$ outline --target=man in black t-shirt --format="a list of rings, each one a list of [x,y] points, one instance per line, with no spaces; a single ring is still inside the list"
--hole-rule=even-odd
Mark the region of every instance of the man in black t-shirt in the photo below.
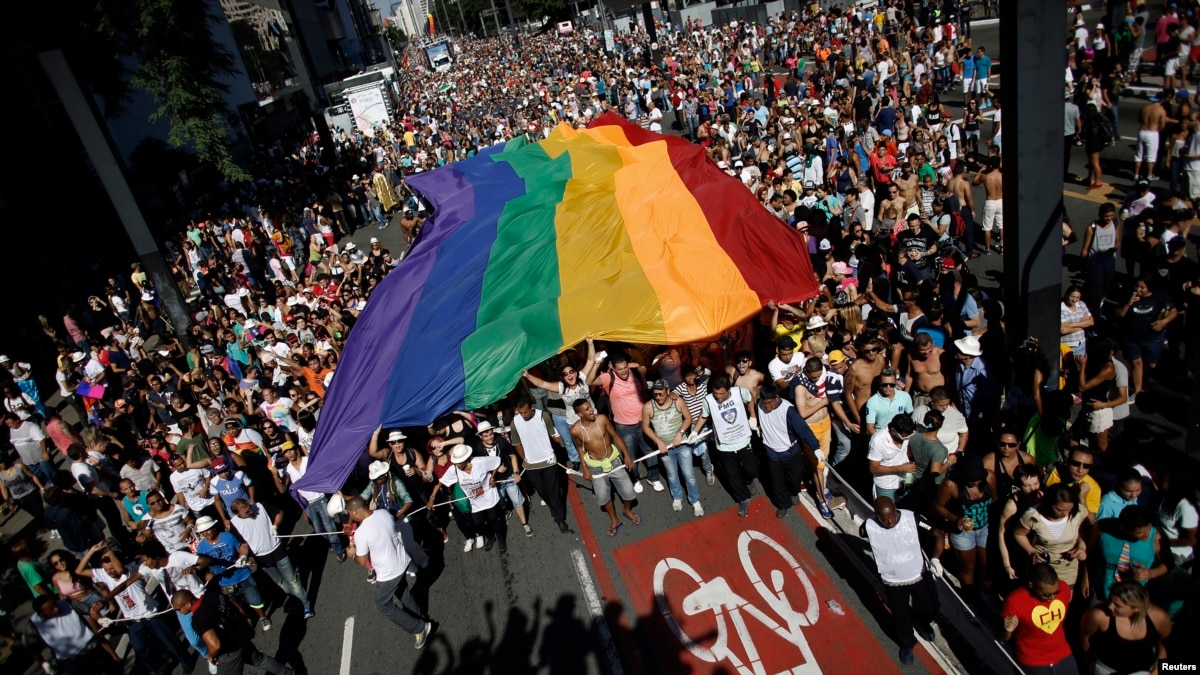
[[[254,631],[245,611],[232,596],[223,593],[215,577],[208,583],[203,597],[197,598],[188,590],[178,590],[172,597],[172,606],[180,615],[190,615],[193,629],[205,644],[209,662],[218,668],[217,675],[242,675],[246,662],[273,675],[295,675],[291,668],[260,652],[251,641]]]
[[[908,228],[897,236],[897,249],[904,251],[908,260],[916,267],[923,271],[928,270],[930,262],[937,251],[937,244],[938,236],[928,224],[917,214],[910,214],[907,218]]]

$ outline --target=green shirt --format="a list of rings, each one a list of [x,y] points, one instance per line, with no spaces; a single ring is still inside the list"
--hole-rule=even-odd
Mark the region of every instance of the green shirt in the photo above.
[[[949,457],[947,447],[938,439],[929,440],[919,433],[910,438],[908,447],[916,467],[915,479],[920,480],[933,462],[945,463]],[[941,474],[934,479],[934,484],[941,484],[945,477],[946,473],[945,467]]]
[[[35,588],[39,585],[45,586],[48,590],[52,588],[48,581],[48,576],[43,566],[39,563],[35,561],[18,561],[17,566],[20,574],[35,598],[43,594]]]

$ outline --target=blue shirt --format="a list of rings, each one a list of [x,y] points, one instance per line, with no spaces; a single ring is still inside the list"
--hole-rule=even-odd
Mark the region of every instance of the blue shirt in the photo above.
[[[985,55],[976,57],[974,64],[977,79],[985,79],[989,77],[990,69],[992,62],[991,58],[985,54]]]
[[[210,492],[215,492],[220,495],[227,511],[231,509],[232,502],[240,498],[251,502],[249,494],[246,488],[251,482],[242,471],[235,471],[230,479],[224,479],[219,476],[214,476],[210,482]]]
[[[962,60],[963,79],[973,79],[975,71],[975,62],[973,57],[967,56]]]
[[[223,531],[213,543],[202,536],[195,554],[213,558],[216,562],[210,566],[211,572],[219,578],[219,584],[223,587],[236,585],[250,578],[251,574],[249,567],[232,568],[239,557],[238,549],[239,544],[232,534]]]
[[[872,395],[867,401],[865,423],[875,425],[876,430],[885,428],[896,415],[903,414],[911,415],[913,411],[913,404],[911,396],[906,391],[896,390],[891,400],[879,393]]]
[[[986,403],[986,397],[990,395],[992,384],[985,364],[981,358],[975,357],[969,367],[965,365],[960,361],[957,368],[956,383],[959,394],[959,402],[961,411],[968,421],[976,421],[982,417]]]
[[[890,106],[886,106],[880,110],[876,117],[876,126],[882,136],[886,132],[894,132],[896,116],[896,110]]]

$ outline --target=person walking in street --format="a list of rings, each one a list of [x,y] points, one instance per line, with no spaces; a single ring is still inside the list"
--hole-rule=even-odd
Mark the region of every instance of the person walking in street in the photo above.
[[[414,635],[416,650],[423,648],[435,627],[435,623],[427,619],[417,605],[409,586],[406,573],[410,562],[408,555],[398,540],[394,520],[386,511],[372,511],[361,497],[352,497],[345,502],[348,518],[359,525],[351,540],[348,552],[361,565],[375,571],[374,602],[377,611],[405,631]],[[395,602],[397,593],[401,593],[400,603]]]
[[[900,646],[899,659],[902,664],[911,666],[915,661],[914,649],[916,644],[914,632],[927,642],[936,638],[932,625],[940,606],[937,592],[920,546],[916,519],[912,511],[897,508],[891,498],[882,495],[874,500],[875,515],[863,525],[882,581],[888,606],[892,613],[893,637]]]
[[[710,381],[710,394],[704,398],[701,421],[694,431],[699,434],[710,420],[715,431],[717,452],[714,459],[717,466],[717,475],[723,487],[738,506],[738,515],[745,518],[748,514],[753,483],[759,472],[758,460],[751,447],[752,433],[758,429],[757,414],[751,406],[752,396],[751,392],[740,387],[731,386],[729,379],[726,375],[716,375]]]
[[[209,665],[216,667],[215,675],[242,675],[247,663],[273,675],[293,675],[292,669],[258,650],[252,640],[254,632],[249,615],[232,596],[221,592],[218,581],[214,578],[209,583],[202,597],[197,597],[190,590],[182,589],[175,592],[171,599],[172,606],[178,614],[191,617],[193,628],[207,647]]]

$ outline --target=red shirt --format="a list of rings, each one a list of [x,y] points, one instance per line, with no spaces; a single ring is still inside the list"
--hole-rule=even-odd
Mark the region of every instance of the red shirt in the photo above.
[[[1001,617],[1016,616],[1020,622],[1013,634],[1017,662],[1024,666],[1048,666],[1059,662],[1071,655],[1063,627],[1070,598],[1070,587],[1060,579],[1058,593],[1052,601],[1046,602],[1035,597],[1028,588],[1019,588],[1005,598]]]

